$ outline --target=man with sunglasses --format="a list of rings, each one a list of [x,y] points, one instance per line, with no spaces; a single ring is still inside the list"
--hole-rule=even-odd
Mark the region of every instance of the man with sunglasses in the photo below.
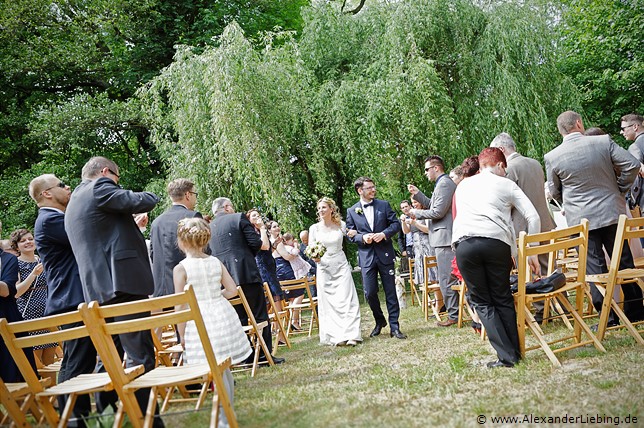
[[[458,317],[458,293],[451,288],[457,281],[451,272],[452,261],[455,255],[451,245],[452,237],[452,199],[457,186],[445,171],[444,160],[439,156],[433,155],[427,157],[425,161],[425,174],[428,180],[435,182],[435,187],[430,199],[425,195],[414,185],[407,185],[413,199],[430,208],[423,210],[411,209],[411,214],[417,219],[431,219],[429,235],[430,245],[435,249],[439,284],[449,319],[436,323],[441,327],[448,327],[457,323]]]
[[[92,157],[82,169],[82,182],[72,193],[65,216],[65,228],[77,261],[86,302],[97,301],[102,305],[107,305],[147,299],[154,291],[154,282],[145,241],[132,215],[151,211],[160,200],[151,192],[135,192],[121,188],[118,184],[120,178],[119,167],[112,161],[103,157]],[[147,372],[155,367],[155,355],[151,334],[144,332],[119,334],[115,339],[115,345],[127,353],[129,366],[142,364]],[[135,393],[142,412],[146,413],[149,389],[142,389]],[[158,417],[154,419],[154,427],[164,426],[162,420]],[[97,401],[99,411],[105,408],[105,403]]]
[[[42,261],[47,281],[47,299],[45,315],[52,315],[75,310],[79,304],[85,301],[77,263],[64,226],[65,212],[71,196],[71,190],[67,185],[53,174],[44,174],[33,179],[29,186],[29,194],[39,208],[34,228],[34,236],[38,253]],[[62,382],[82,374],[93,373],[96,363],[96,350],[90,338],[84,337],[63,342],[63,356],[58,381]],[[78,397],[74,406],[69,426],[84,426],[83,418],[89,416],[91,409],[90,397],[86,394]],[[67,397],[60,395],[58,401],[60,409],[64,409]],[[77,326],[77,324],[61,326],[65,329]]]

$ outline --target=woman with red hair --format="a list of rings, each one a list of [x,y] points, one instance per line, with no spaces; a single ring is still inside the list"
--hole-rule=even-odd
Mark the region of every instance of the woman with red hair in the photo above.
[[[511,219],[511,211],[514,207],[528,220],[528,233],[536,233],[540,231],[540,220],[536,210],[528,198],[514,182],[505,178],[506,158],[499,148],[485,148],[479,155],[480,173],[462,181],[455,192],[455,197],[458,214],[454,220],[452,237],[458,267],[469,289],[471,300],[485,327],[491,344],[497,352],[498,360],[488,363],[488,367],[513,367],[520,359],[518,332],[513,298],[510,289],[509,278],[512,265],[512,256],[516,254],[516,248],[514,230]],[[540,265],[534,256],[529,262],[536,272]]]

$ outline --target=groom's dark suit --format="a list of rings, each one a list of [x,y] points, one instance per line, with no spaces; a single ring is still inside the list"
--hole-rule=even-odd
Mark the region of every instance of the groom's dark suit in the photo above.
[[[348,209],[346,219],[347,228],[359,232],[350,240],[358,245],[358,252],[365,296],[372,311],[377,324],[383,326],[387,324],[378,297],[378,286],[377,277],[379,272],[385,293],[390,327],[392,332],[399,330],[398,316],[400,311],[396,293],[395,282],[394,261],[396,256],[392,243],[392,238],[402,229],[395,213],[387,201],[374,199],[373,204],[374,217],[372,230],[365,215],[360,201]],[[363,235],[370,233],[381,233],[385,233],[386,239],[380,242],[373,242],[367,245],[363,241]]]

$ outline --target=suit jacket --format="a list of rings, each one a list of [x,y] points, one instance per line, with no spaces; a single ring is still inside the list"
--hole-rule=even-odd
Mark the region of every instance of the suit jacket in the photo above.
[[[226,267],[232,277],[238,285],[257,283],[261,284],[262,280],[255,260],[255,256],[261,248],[262,242],[260,236],[245,215],[238,213],[229,214],[219,213],[210,224],[211,234],[210,246],[213,256],[217,257]]]
[[[393,264],[396,256],[392,242],[392,238],[402,229],[395,213],[388,202],[383,200],[373,199],[373,206],[374,214],[373,229],[370,226],[364,214],[357,214],[356,209],[363,209],[360,200],[347,210],[346,225],[348,229],[356,230],[358,233],[350,240],[358,245],[358,251],[360,266],[363,267],[371,266],[379,261],[381,264]],[[377,233],[384,232],[386,239],[378,243],[374,242],[366,245],[363,241],[363,236],[368,233]]]
[[[40,208],[35,224],[34,236],[38,253],[40,255],[47,281],[47,299],[45,311],[45,316],[75,310],[79,304],[85,301],[77,263],[65,229],[64,220],[65,214],[53,208]]]
[[[523,156],[516,152],[507,157],[506,177],[515,182],[527,196],[537,210],[540,219],[542,232],[553,230],[556,226],[549,210],[545,196],[544,190],[545,176],[541,165],[537,160]],[[520,231],[527,231],[528,224],[525,218],[514,208],[512,211],[512,221],[518,238]]]
[[[585,136],[580,133],[575,133],[565,136],[561,144],[544,156],[547,177],[553,198],[563,203],[566,219],[569,226],[579,224],[582,218],[588,218],[591,230],[618,223],[619,214],[625,214],[626,209],[624,195],[637,176],[640,164],[630,153],[613,142],[609,136]],[[616,169],[620,173],[616,176]]]
[[[631,189],[631,196],[633,205],[635,204],[639,205],[641,209],[644,209],[644,179],[638,175]],[[644,164],[644,133],[641,133],[636,137],[634,141],[629,147],[628,151],[642,164]]]
[[[412,210],[417,219],[431,219],[429,237],[431,247],[442,247],[451,246],[452,230],[453,219],[452,212],[452,201],[454,193],[456,189],[456,185],[453,181],[446,173],[438,177],[433,193],[430,199],[420,191],[412,198],[430,209],[424,210]]]
[[[150,233],[150,257],[152,261],[152,271],[154,279],[154,297],[174,294],[173,269],[179,262],[185,258],[185,254],[178,248],[177,241],[177,232],[178,222],[185,218],[201,217],[200,213],[188,209],[182,205],[172,205],[169,209],[154,220],[151,226]]]
[[[108,178],[101,177],[94,180],[84,180],[73,192],[65,214],[65,228],[77,261],[86,301],[96,300],[100,303],[105,303],[122,293],[133,295],[148,296],[154,292],[154,284],[145,240],[133,218],[132,214],[151,211],[159,201],[157,196],[148,192],[135,192],[123,189]]]

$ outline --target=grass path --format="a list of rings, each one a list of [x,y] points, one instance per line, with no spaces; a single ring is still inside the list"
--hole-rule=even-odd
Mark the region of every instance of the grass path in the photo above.
[[[533,351],[515,368],[489,370],[484,365],[496,357],[489,343],[481,341],[471,328],[437,328],[435,321],[425,322],[418,305],[401,310],[401,329],[410,337],[406,340],[391,339],[387,327],[377,339],[367,337],[374,324],[369,308],[363,303],[361,307],[364,344],[351,348],[319,346],[317,337],[295,337],[293,349],[280,348],[279,355],[287,359],[286,363],[273,369],[263,368],[254,379],[244,374],[236,375],[235,407],[241,427],[478,427],[477,417],[484,414],[489,426],[504,426],[490,422],[496,416],[577,416],[585,418],[567,426],[598,426],[581,422],[595,416],[637,416],[639,424],[644,424],[644,395],[642,389],[643,349],[624,333],[611,333],[605,343],[608,353],[602,354],[590,347],[569,351],[561,356],[563,368],[555,369],[541,351]],[[167,426],[207,426],[207,414],[200,412],[166,419]],[[562,329],[560,322],[551,328]]]

